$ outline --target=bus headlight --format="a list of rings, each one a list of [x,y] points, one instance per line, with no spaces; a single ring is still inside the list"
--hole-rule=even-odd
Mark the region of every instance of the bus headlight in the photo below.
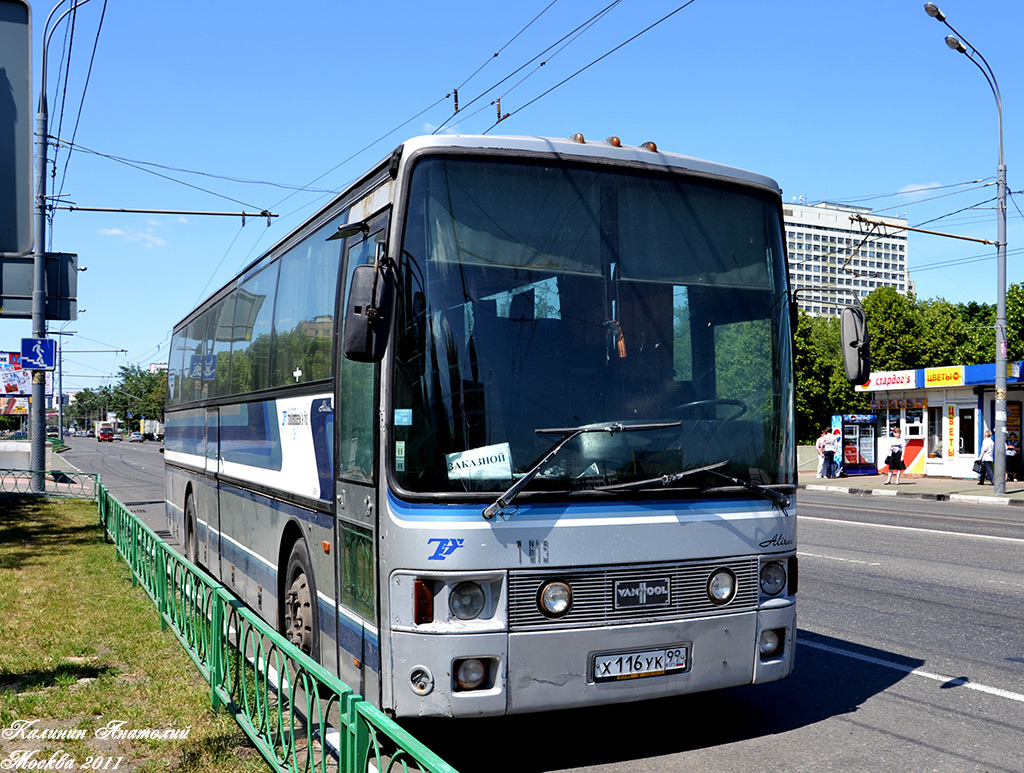
[[[449,598],[449,607],[453,615],[460,620],[471,620],[480,616],[484,609],[486,601],[486,597],[483,589],[477,582],[467,581],[458,584],[451,591]]]
[[[556,618],[564,616],[572,606],[572,589],[566,582],[558,580],[546,582],[541,588],[538,595],[538,605],[541,612],[547,617]]]
[[[707,591],[710,600],[717,605],[723,605],[729,603],[735,596],[737,588],[737,583],[735,575],[732,571],[726,568],[720,568],[715,571],[708,580]]]
[[[786,582],[786,572],[781,563],[771,562],[763,566],[760,573],[760,587],[763,593],[770,596],[774,596],[780,593],[785,588]]]

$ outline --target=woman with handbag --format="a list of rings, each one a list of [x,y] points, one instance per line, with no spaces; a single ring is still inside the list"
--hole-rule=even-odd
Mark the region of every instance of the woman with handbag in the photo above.
[[[906,469],[903,459],[903,453],[904,445],[901,436],[901,430],[898,428],[894,430],[894,437],[891,442],[889,454],[885,461],[888,468],[888,475],[884,485],[890,485],[893,473],[896,475],[896,485],[899,485],[902,471]]]

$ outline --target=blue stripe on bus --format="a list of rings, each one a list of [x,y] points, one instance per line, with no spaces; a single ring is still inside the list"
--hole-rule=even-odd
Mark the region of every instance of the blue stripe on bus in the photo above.
[[[604,518],[615,517],[662,516],[703,511],[712,511],[717,514],[767,512],[773,508],[772,503],[743,498],[739,499],[641,501],[617,500],[613,502],[595,503],[572,503],[571,512],[572,519]],[[388,502],[390,511],[398,520],[418,520],[425,519],[448,522],[481,521],[483,508],[490,503],[465,504],[417,503],[400,500],[389,489]],[[517,522],[539,520],[548,521],[569,515],[570,509],[563,503],[544,503],[529,505],[513,505],[509,508],[516,511],[510,519]]]
[[[253,402],[221,409],[219,418],[220,446],[222,458],[227,461],[270,470],[280,471],[282,467],[282,450],[279,427],[275,410],[275,400]],[[166,413],[164,447],[170,451],[205,457],[207,452],[207,424],[205,412],[197,410]],[[216,443],[215,427],[209,441]]]
[[[220,442],[222,458],[226,461],[279,471],[282,466],[282,451],[280,433],[274,401],[263,401],[256,403],[244,403],[237,406],[238,413],[222,410],[220,416]]]

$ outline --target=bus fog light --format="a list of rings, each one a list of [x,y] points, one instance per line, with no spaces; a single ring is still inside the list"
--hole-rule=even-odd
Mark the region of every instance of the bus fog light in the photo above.
[[[484,609],[486,598],[482,587],[477,582],[462,582],[455,586],[450,593],[449,606],[453,615],[460,620],[471,620],[480,616]]]
[[[711,601],[718,605],[728,604],[735,596],[737,588],[737,583],[735,575],[730,569],[722,568],[715,571],[708,580],[707,589],[708,595]]]
[[[778,629],[776,630],[766,630],[761,633],[759,644],[759,653],[762,659],[767,659],[777,655],[781,652],[782,638],[785,629]]]
[[[561,617],[567,614],[572,605],[572,591],[570,586],[562,581],[549,581],[542,586],[538,595],[538,605],[541,612],[546,616],[554,618]]]
[[[487,670],[483,661],[476,658],[471,658],[460,661],[456,661],[456,667],[455,671],[456,679],[459,688],[463,690],[475,690],[482,686],[487,676]]]
[[[781,563],[771,562],[763,566],[760,573],[760,588],[766,595],[773,596],[777,595],[785,588],[786,582],[786,572]]]

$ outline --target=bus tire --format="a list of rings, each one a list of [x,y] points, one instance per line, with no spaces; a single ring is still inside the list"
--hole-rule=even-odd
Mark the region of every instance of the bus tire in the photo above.
[[[316,588],[309,555],[304,541],[300,539],[293,545],[288,559],[283,591],[283,633],[287,639],[304,653],[319,662],[319,621]]]
[[[196,512],[193,495],[189,493],[186,498],[184,520],[184,545],[186,558],[193,564],[198,565],[198,552],[196,530],[197,523],[196,518]]]

